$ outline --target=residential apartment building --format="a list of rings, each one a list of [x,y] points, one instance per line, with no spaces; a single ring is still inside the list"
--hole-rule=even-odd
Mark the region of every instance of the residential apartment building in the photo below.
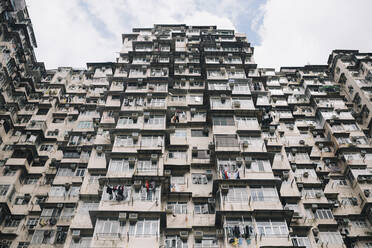
[[[299,67],[282,67],[279,72],[268,68],[257,68],[253,58],[253,50],[245,35],[211,26],[156,25],[152,28],[135,28],[132,33],[122,35],[123,47],[115,63],[88,63],[85,71],[64,66],[50,71],[36,61],[33,50],[36,45],[31,24],[23,1],[2,1],[0,7],[1,16],[0,43],[1,48],[0,109],[0,247],[153,247],[175,248],[260,247],[352,247],[365,248],[372,247],[372,154],[368,90],[371,79],[371,54],[361,54],[356,51],[333,50],[328,64]]]

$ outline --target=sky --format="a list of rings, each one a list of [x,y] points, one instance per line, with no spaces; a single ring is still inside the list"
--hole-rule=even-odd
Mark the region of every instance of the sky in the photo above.
[[[85,68],[87,62],[102,62],[115,61],[122,44],[121,34],[131,32],[132,28],[141,27],[151,27],[155,24],[168,23],[194,25],[215,25],[219,28],[234,29],[240,33],[245,33],[249,41],[254,48],[254,59],[260,68],[274,68],[278,69],[282,66],[303,66],[307,64],[326,64],[329,55],[333,49],[356,49],[362,52],[372,52],[372,23],[369,13],[372,9],[372,0],[213,0],[108,0],[26,0],[38,45],[35,51],[38,61],[45,63],[47,69],[52,69],[61,66],[71,66],[77,68]]]

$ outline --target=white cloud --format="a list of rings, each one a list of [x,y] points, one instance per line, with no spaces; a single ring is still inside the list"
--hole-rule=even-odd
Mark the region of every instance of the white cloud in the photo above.
[[[372,45],[368,11],[372,8],[372,1],[368,0],[353,1],[343,0],[314,0],[310,1],[300,0],[269,0],[258,8],[259,3],[255,0],[188,0],[179,1],[159,0],[150,1],[146,0],[112,0],[108,2],[100,0],[76,0],[72,1],[60,0],[47,1],[43,0],[26,0],[34,27],[38,47],[35,51],[39,61],[44,61],[47,68],[55,68],[61,66],[85,67],[87,62],[114,61],[121,48],[121,34],[130,32],[133,27],[151,27],[155,24],[166,23],[182,23],[190,25],[216,25],[220,28],[236,28],[238,23],[259,32],[261,44],[255,47],[255,59],[259,67],[302,66],[308,63],[315,64],[326,64],[329,53],[334,49],[358,49],[365,52],[372,51]],[[236,30],[240,32],[246,32],[250,36],[249,30]]]
[[[190,25],[216,25],[220,28],[235,28],[231,20],[236,13],[229,13],[206,11],[198,8],[197,0],[173,1],[164,0],[150,1],[145,0],[133,1],[113,0],[109,2],[100,0],[83,1],[79,0],[74,1],[56,0],[51,1],[37,0],[28,0],[27,3],[39,48],[35,49],[38,60],[45,62],[48,69],[62,66],[85,67],[87,62],[114,61],[117,56],[116,52],[120,51],[121,45],[121,34],[129,32],[135,27],[151,27],[155,24],[164,23],[182,23]],[[203,3],[215,8],[213,0],[208,0]],[[222,0],[221,4],[234,3],[238,0]]]
[[[263,22],[258,31],[261,39],[261,45],[255,48],[255,59],[259,67],[273,67],[278,68],[281,66],[302,66],[308,63],[313,64],[326,64],[328,57],[332,50],[337,49],[358,49],[362,52],[368,52],[372,51],[372,36],[370,20],[370,11],[372,8],[372,1],[366,0],[355,1],[341,0],[313,0],[309,1],[301,0],[280,0],[282,1],[269,0],[263,8],[264,12],[264,17]]]

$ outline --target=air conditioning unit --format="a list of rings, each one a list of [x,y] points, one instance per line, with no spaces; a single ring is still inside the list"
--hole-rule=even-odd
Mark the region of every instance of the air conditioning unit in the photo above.
[[[236,108],[240,108],[240,106],[241,106],[239,101],[234,101],[233,106]]]
[[[151,161],[154,162],[158,161],[158,154],[151,154]]]
[[[52,233],[50,230],[45,230],[43,234],[44,234],[44,237],[50,237]]]
[[[319,234],[319,229],[317,228],[313,228],[312,231],[314,236],[318,236]]]
[[[305,145],[305,141],[304,140],[300,140],[299,143],[301,145]]]
[[[368,198],[370,195],[370,190],[368,189],[364,189],[364,195]]]
[[[118,221],[125,221],[127,217],[127,213],[119,213],[118,219],[120,220]]]
[[[196,108],[191,108],[191,113],[195,113],[196,112]]]
[[[137,132],[133,132],[132,135],[132,139],[134,140],[138,140],[139,136],[139,133]]]
[[[96,150],[98,154],[101,154],[103,151],[103,147],[101,146],[97,146]]]
[[[248,148],[249,146],[249,145],[248,141],[245,141],[241,142],[242,147],[244,148]]]
[[[134,188],[139,189],[142,185],[142,184],[141,180],[135,180],[133,184]]]
[[[288,180],[289,178],[289,171],[283,171],[283,180]]]
[[[166,214],[173,214],[174,208],[172,205],[168,205],[165,210]]]
[[[206,176],[208,180],[211,180],[213,176],[213,173],[211,169],[207,169],[205,173]]]
[[[130,222],[136,222],[138,219],[138,214],[136,213],[130,213],[128,218]]]
[[[215,144],[212,142],[210,142],[208,146],[208,149],[213,150],[215,149]]]
[[[164,170],[164,176],[171,176],[171,170]]]
[[[135,157],[129,157],[128,160],[128,162],[130,166],[134,166],[136,159]]]
[[[316,194],[316,198],[321,198],[322,197],[322,193],[318,192]]]
[[[216,237],[219,238],[223,238],[224,237],[224,233],[223,229],[216,229]]]
[[[188,231],[180,231],[180,233],[179,234],[181,239],[183,240],[187,240],[189,235]]]
[[[353,205],[356,206],[358,205],[358,201],[356,197],[352,197],[351,200]]]
[[[192,148],[192,153],[193,155],[197,155],[198,149],[199,148],[195,146],[193,147]]]
[[[150,112],[144,112],[144,119],[147,120],[150,118]]]
[[[229,185],[224,184],[223,183],[220,187],[222,194],[227,194],[229,190]]]
[[[203,237],[203,231],[195,231],[194,234],[194,238],[197,240],[201,240]]]
[[[80,230],[73,230],[72,233],[72,239],[76,241],[80,239]]]
[[[132,113],[132,115],[131,115],[133,120],[137,120],[138,117],[138,113]]]
[[[302,218],[301,214],[299,212],[295,211],[294,210],[293,215],[292,217],[296,219]]]
[[[340,231],[341,235],[343,235],[344,236],[349,234],[349,232],[348,228],[342,228]]]
[[[303,173],[303,177],[308,178],[309,176],[309,172],[306,171]]]
[[[63,208],[63,203],[58,203],[57,205],[57,209],[58,207],[59,209]]]
[[[208,198],[208,203],[211,204],[215,204],[215,199],[213,198]]]

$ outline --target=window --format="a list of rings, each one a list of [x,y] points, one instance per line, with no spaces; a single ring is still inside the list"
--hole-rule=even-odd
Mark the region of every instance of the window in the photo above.
[[[274,220],[268,219],[270,220],[256,220],[258,232],[259,235],[268,236],[284,236],[288,235],[288,231],[287,224],[285,221],[286,220]]]
[[[59,176],[73,176],[74,174],[75,173],[71,170],[73,169],[67,168],[59,168],[56,175]]]
[[[238,140],[236,136],[237,135],[215,135],[216,145],[218,147],[238,147],[239,145]]]
[[[23,205],[28,204],[29,200],[29,198],[22,197],[18,197],[15,199],[15,203],[13,204],[18,205]]]
[[[259,128],[259,124],[257,118],[253,117],[248,117],[238,116],[240,117],[236,117],[236,122],[237,120],[238,124],[252,127]]]
[[[302,247],[311,248],[311,246],[310,239],[307,237],[301,237],[295,236],[297,237],[292,237],[292,242],[295,247]]]
[[[192,158],[197,159],[209,159],[210,157],[209,150],[197,150],[196,152],[192,152]]]
[[[183,176],[172,176],[171,179],[171,183],[174,184],[181,184],[181,185],[185,184],[185,177]]]
[[[45,151],[49,152],[53,150],[53,145],[49,144],[47,145],[41,145],[40,150],[41,151]]]
[[[172,208],[172,213],[175,214],[187,214],[187,202],[169,202],[167,206]]]
[[[129,235],[140,237],[143,236],[154,236],[159,235],[159,220],[157,219],[140,219],[135,223],[131,223],[130,227],[129,228]]]
[[[272,172],[270,162],[267,160],[254,160],[256,161],[252,161],[251,167],[251,171],[252,170],[256,172]]]
[[[29,218],[26,224],[28,226],[36,226],[38,223],[39,222],[39,218],[35,218],[37,217],[33,218]]]
[[[138,171],[156,171],[158,168],[158,166],[156,162],[152,162],[151,160],[139,160],[137,166]]]
[[[51,187],[48,195],[51,197],[64,197],[66,194],[67,193],[64,186],[55,186]]]
[[[194,137],[208,137],[208,131],[201,130],[197,130],[193,129],[195,130],[191,130],[191,136]]]
[[[130,166],[129,163],[128,159],[111,159],[109,167],[108,172],[113,173],[120,173],[129,172],[132,168],[133,170],[133,166]]]
[[[168,157],[171,159],[181,159],[185,160],[187,156],[187,153],[184,151],[178,151],[180,150],[174,151],[170,150],[168,154]]]
[[[64,207],[62,211],[60,217],[64,219],[71,219],[74,215],[75,208],[68,208]]]
[[[55,232],[51,230],[35,230],[34,234],[33,235],[31,240],[31,244],[53,244],[54,236],[55,236]]]
[[[213,117],[213,125],[218,126],[233,126],[235,125],[233,117]]]
[[[323,195],[323,191],[320,189],[313,188],[311,189],[303,189],[301,193],[302,193],[302,196],[310,197],[312,198],[316,198],[317,193],[319,195],[320,193],[321,197]]]
[[[7,193],[10,187],[10,185],[6,185],[2,184],[0,186],[0,196],[5,196]]]
[[[80,158],[80,153],[78,152],[69,151],[65,151],[63,154],[64,158]]]
[[[89,121],[80,121],[78,125],[79,130],[80,129],[84,129],[93,128],[93,122]]]
[[[315,213],[314,212],[314,217],[317,219],[333,219],[332,211],[329,209],[317,209]]]
[[[55,217],[59,216],[59,210],[55,208],[44,208],[43,211],[42,211],[40,216],[43,217]]]
[[[165,105],[165,99],[163,98],[153,98],[151,101],[151,106],[160,107],[164,107]]]
[[[215,248],[219,247],[218,245],[218,241],[216,237],[211,237],[213,236],[207,237],[209,236],[202,236],[204,237],[200,240],[195,240],[195,248]]]
[[[133,141],[132,136],[117,136],[114,143],[114,146],[118,147],[133,146],[134,142]]]
[[[334,180],[334,182],[336,185],[347,186],[348,185],[346,179],[336,179],[338,180]]]
[[[215,209],[213,205],[212,204],[204,203],[195,203],[194,206],[194,214],[213,214],[215,213]]]
[[[166,236],[165,244],[165,248],[186,248],[188,247],[187,242],[187,240],[180,240],[182,239],[178,236]]]
[[[338,232],[320,232],[319,235],[319,241],[322,243],[327,244],[343,245],[344,243],[341,234]]]
[[[172,99],[173,102],[177,101],[181,102],[185,102],[186,100],[186,96],[182,95],[173,95],[171,99]]]
[[[142,146],[149,147],[162,147],[163,145],[163,137],[161,136],[142,136],[141,143]]]
[[[14,176],[15,175],[17,171],[13,169],[4,169],[4,174],[2,175],[7,176]]]
[[[75,176],[85,177],[84,176],[85,172],[85,168],[77,168],[75,172]]]
[[[150,116],[150,118],[146,121],[145,119],[145,123],[149,125],[163,125],[165,121],[165,117],[160,115],[153,115],[155,116]]]
[[[38,182],[39,178],[26,178],[24,182],[24,184],[36,184]]]
[[[197,173],[193,173],[192,176],[192,183],[195,184],[207,184],[208,182],[207,176],[204,174]]]
[[[251,219],[245,218],[241,217],[243,218],[230,218],[226,219],[226,221],[224,225],[225,232],[227,236],[229,239],[234,238],[241,238],[239,237],[248,238],[254,235],[254,230]],[[239,229],[239,233],[236,232],[237,229]]]
[[[176,129],[174,133],[171,135],[174,137],[186,137],[187,135],[187,131],[185,130],[180,129]]]
[[[120,119],[119,119],[117,124],[120,125],[124,126],[127,125],[131,125],[135,123],[136,123],[131,117],[127,116],[125,117],[120,117]]]
[[[28,242],[19,242],[17,248],[28,248],[30,243]]]
[[[95,228],[95,235],[98,236],[119,236],[120,233],[124,233],[124,227],[125,221],[124,223],[120,223],[118,220],[110,219],[98,219]]]
[[[367,221],[363,219],[358,219],[360,220],[353,220],[351,221],[352,225],[357,227],[360,228],[368,228],[368,226]]]
[[[19,219],[10,218],[5,221],[5,225],[3,226],[8,227],[18,227],[20,223],[21,220]]]
[[[276,188],[272,187],[261,187],[253,188],[253,186],[250,190],[251,192],[251,196],[253,201],[278,201],[278,194]]]
[[[249,198],[248,192],[246,187],[230,187],[228,192],[226,196],[226,202],[248,202]]]
[[[91,242],[92,238],[88,237],[81,237],[80,239],[76,241],[72,239],[70,246],[70,248],[87,248],[91,247]]]
[[[4,145],[3,150],[4,151],[12,151],[13,149],[13,145],[6,145],[8,144]]]

